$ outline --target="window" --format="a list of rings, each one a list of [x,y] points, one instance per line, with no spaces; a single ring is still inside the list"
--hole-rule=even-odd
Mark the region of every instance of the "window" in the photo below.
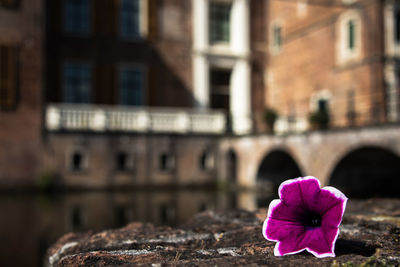
[[[143,105],[144,100],[143,91],[144,84],[143,77],[143,72],[140,68],[134,67],[125,66],[120,68],[119,73],[119,103],[122,105]]]
[[[209,8],[209,38],[211,44],[216,43],[229,43],[230,39],[230,25],[231,7],[231,3],[217,2],[211,2]]]
[[[395,41],[396,43],[400,43],[400,9],[396,9],[394,12],[394,33]]]
[[[318,102],[318,111],[320,112],[327,113],[328,111],[328,101],[325,99],[319,99]]]
[[[70,165],[70,169],[73,171],[81,171],[85,169],[87,164],[85,155],[83,153],[79,152],[74,152],[71,154]]]
[[[165,153],[164,153],[160,155],[159,162],[159,169],[163,171],[170,171],[174,169],[175,167],[175,160],[173,156]]]
[[[351,19],[348,23],[348,48],[349,50],[353,50],[355,47],[355,22],[352,20]]]
[[[84,34],[88,34],[90,31],[90,0],[65,0],[64,18],[65,28],[66,32],[71,33]]]
[[[13,47],[5,46],[0,46],[0,110],[11,110],[16,108],[17,102],[17,80],[18,72],[17,63],[18,57],[17,48]]]
[[[19,6],[20,0],[0,0],[0,7],[11,8],[18,8]]]
[[[205,151],[201,154],[200,159],[200,169],[205,171],[212,170],[214,167],[214,158],[210,151]]]
[[[280,48],[282,44],[281,30],[281,26],[277,25],[274,25],[273,32],[273,43],[274,47],[276,47],[277,49],[281,49]]]
[[[116,169],[119,171],[124,171],[129,170],[132,166],[132,162],[131,158],[128,153],[123,152],[119,152],[116,156]]]
[[[279,53],[282,48],[283,43],[283,39],[282,37],[283,33],[283,29],[282,24],[280,21],[276,21],[271,24],[270,33],[269,32],[271,42],[270,43],[271,52],[274,54],[275,54]]]
[[[338,64],[346,64],[351,63],[362,58],[362,19],[359,10],[352,9],[342,13],[338,19],[337,28],[337,38],[335,46],[336,46],[336,59]]]
[[[210,72],[210,82],[211,86],[210,91],[210,107],[217,109],[223,109],[228,113],[230,109],[229,101],[230,96],[230,88],[231,70],[227,69],[212,69]]]
[[[120,33],[122,37],[139,37],[140,35],[140,0],[121,0],[120,9]]]
[[[92,76],[92,68],[90,64],[80,63],[67,63],[64,65],[63,76],[64,101],[68,103],[90,103],[91,98]]]
[[[317,115],[316,119],[318,124],[321,129],[327,129],[329,125],[330,115],[329,116],[328,100],[326,99],[319,99],[318,102],[318,108]]]

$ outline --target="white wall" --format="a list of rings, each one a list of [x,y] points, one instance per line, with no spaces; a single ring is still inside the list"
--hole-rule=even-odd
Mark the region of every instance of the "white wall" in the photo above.
[[[231,27],[230,44],[209,45],[208,34],[208,7],[211,0],[193,0],[193,69],[194,95],[198,108],[202,109],[209,107],[209,93],[210,89],[209,72],[211,67],[222,67],[232,69],[230,89],[230,112],[232,116],[233,132],[237,134],[245,134],[251,132],[252,127],[251,112],[251,72],[249,60],[250,48],[249,0],[232,0]]]

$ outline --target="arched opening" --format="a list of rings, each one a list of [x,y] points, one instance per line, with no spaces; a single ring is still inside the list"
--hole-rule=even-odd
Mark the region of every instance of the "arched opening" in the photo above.
[[[230,149],[227,154],[227,181],[230,185],[235,184],[236,184],[237,176],[237,157],[235,152],[231,149]]]
[[[259,167],[257,174],[257,187],[266,190],[271,191],[272,193],[276,192],[277,187],[284,181],[288,179],[300,177],[301,176],[301,172],[298,166],[292,157],[287,152],[280,150],[276,150],[269,153],[262,161]]]
[[[400,196],[400,157],[399,157],[390,151],[376,147],[364,147],[355,150],[346,155],[336,166],[330,178],[330,184],[338,188],[348,196],[353,197],[381,197]]]

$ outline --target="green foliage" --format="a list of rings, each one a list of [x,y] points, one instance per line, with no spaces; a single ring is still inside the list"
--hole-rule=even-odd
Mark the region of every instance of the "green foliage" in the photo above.
[[[329,121],[330,121],[329,115],[327,111],[319,110],[318,111],[312,112],[309,116],[309,120],[310,124],[319,129],[327,129],[329,125]]]

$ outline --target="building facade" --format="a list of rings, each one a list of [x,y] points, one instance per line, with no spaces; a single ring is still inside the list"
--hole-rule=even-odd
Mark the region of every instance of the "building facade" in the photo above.
[[[61,185],[81,187],[214,184],[219,182],[234,183],[238,164],[243,161],[234,150],[235,138],[257,138],[253,134],[265,133],[269,114],[277,114],[277,120],[270,119],[277,134],[297,133],[320,128],[354,127],[399,121],[398,45],[400,40],[400,14],[397,1],[305,0],[284,1],[276,0],[40,0],[31,1],[2,0],[0,4],[0,126],[0,181],[5,184],[28,184],[53,182]]]
[[[32,182],[35,174],[37,174],[42,165],[41,155],[43,147],[41,137],[43,122],[42,118],[43,76],[43,41],[44,33],[43,20],[44,12],[42,0],[24,1],[8,1],[0,1],[0,178],[0,183],[5,186],[13,186]]]
[[[73,186],[99,187],[113,185],[214,184],[217,176],[218,142],[225,133],[239,135],[251,133],[255,127],[252,87],[254,76],[261,80],[264,57],[252,58],[253,39],[265,40],[260,29],[263,22],[257,1],[242,0],[228,1],[122,0],[108,1],[78,0],[38,1],[33,8],[27,1],[2,1],[1,7],[3,28],[19,36],[27,27],[35,27],[38,42],[30,49],[40,60],[35,60],[36,72],[29,73],[38,80],[30,83],[30,93],[23,91],[20,76],[29,74],[19,64],[23,57],[16,49],[1,57],[7,72],[1,76],[7,86],[2,88],[2,106],[11,105],[8,98],[22,99],[35,97],[34,111],[28,110],[19,119],[18,114],[24,106],[22,102],[3,116],[19,122],[26,133],[26,142],[33,145],[21,147],[19,130],[4,120],[2,134],[6,136],[3,148],[10,147],[18,154],[13,158],[8,153],[2,152],[2,177],[3,181],[22,179],[28,184],[49,175],[57,177],[57,183]],[[16,47],[27,41],[21,37],[16,42],[3,33],[2,43],[15,42]],[[30,165],[30,169],[22,168],[10,162],[19,162],[30,155],[25,164]],[[29,12],[33,13],[34,23],[21,19]],[[257,23],[251,23],[252,12],[257,12]],[[259,83],[255,83],[259,94],[264,92]],[[258,73],[251,72],[254,64],[258,65]],[[18,21],[14,26],[9,24],[11,19]],[[15,79],[15,86],[6,80]],[[12,173],[9,166],[16,166]],[[15,69],[11,64],[15,60]]]
[[[398,90],[396,66],[398,60],[396,52],[399,23],[399,17],[397,9],[397,1],[324,1],[300,0],[298,1],[269,1],[268,9],[269,27],[269,48],[268,67],[266,71],[267,84],[266,105],[277,110],[279,118],[275,126],[278,132],[301,132],[310,129],[315,121],[321,120],[331,127],[345,127],[369,125],[398,121]],[[327,113],[328,119],[320,118]]]

